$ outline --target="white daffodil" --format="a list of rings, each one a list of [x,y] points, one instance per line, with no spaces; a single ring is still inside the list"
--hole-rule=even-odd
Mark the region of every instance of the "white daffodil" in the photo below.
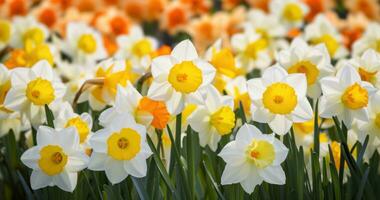
[[[287,70],[289,74],[296,73],[303,73],[306,75],[307,83],[307,95],[312,98],[317,98],[321,95],[321,91],[319,81],[322,78],[326,76],[334,74],[334,69],[330,62],[330,57],[324,45],[319,45],[311,47],[304,40],[297,38],[293,40],[289,49],[281,51],[278,56],[278,60],[279,64]]]
[[[138,124],[134,121],[133,117],[127,114],[116,117],[115,120],[106,127],[96,132],[90,140],[90,144],[93,150],[88,168],[97,171],[105,171],[108,180],[113,184],[123,181],[129,174],[135,177],[142,177],[146,176],[147,168],[146,160],[152,153],[146,141],[146,130],[144,126]]]
[[[356,68],[360,76],[362,81],[366,81],[369,82],[375,86],[375,87],[380,88],[380,56],[376,51],[372,49],[368,49],[359,57],[354,57],[353,59],[349,60],[349,62],[352,66]]]
[[[259,185],[264,181],[273,184],[284,185],[286,179],[285,174],[281,167],[281,163],[286,159],[288,150],[281,142],[281,141],[275,138],[273,134],[262,134],[255,126],[248,124],[244,124],[237,133],[234,141],[228,143],[218,155],[226,162],[226,166],[223,172],[221,180],[221,184],[224,185],[236,183],[240,183],[246,193],[252,193],[257,185]]]
[[[242,103],[244,110],[244,111],[246,115],[250,115],[250,111],[251,105],[252,103],[248,93],[248,90],[246,82],[247,82],[245,76],[239,76],[235,78],[228,82],[225,88],[226,93],[234,98],[234,110],[238,109],[240,106],[240,102]]]
[[[149,97],[155,100],[161,101],[165,101],[169,112],[174,115],[179,114],[183,109],[186,101],[192,96],[199,96],[198,90],[203,87],[210,84],[214,79],[216,70],[212,65],[199,58],[196,50],[190,40],[184,40],[175,47],[174,48],[170,55],[156,57],[152,62],[152,69],[153,82],[149,89],[148,94]]]
[[[13,20],[13,26],[10,44],[12,47],[19,48],[37,46],[44,43],[47,39],[49,36],[49,32],[46,26],[36,21],[36,20],[33,16],[30,16],[26,17],[15,17]]]
[[[198,105],[192,114],[188,118],[187,120],[192,129],[199,133],[199,139],[201,147],[209,146],[211,150],[216,151],[219,142],[222,136],[231,133],[231,132],[235,126],[235,122],[234,103],[232,97],[228,96],[223,96],[212,86],[205,89],[207,92],[202,104]]]
[[[308,14],[309,10],[309,9],[306,4],[299,0],[272,0],[269,5],[270,13],[275,15],[286,25],[290,27],[299,27],[303,25],[304,19],[307,14]]]
[[[321,86],[323,95],[320,99],[319,106],[320,116],[324,118],[331,118],[336,115],[340,121],[343,121],[346,127],[350,128],[354,118],[360,120],[367,122],[369,121],[368,105],[369,97],[373,94],[374,90],[373,86],[370,83],[361,81],[361,79],[356,69],[347,63],[347,64],[338,71],[336,77],[326,77],[321,80]]]
[[[141,74],[145,73],[150,66],[152,53],[158,48],[158,44],[157,40],[151,37],[144,35],[143,31],[140,26],[133,26],[128,35],[122,35],[117,37],[118,50],[115,54],[116,59],[125,59],[129,60],[132,64],[133,68],[136,73]]]
[[[358,40],[357,39],[353,45],[353,55],[358,56],[359,56],[363,53],[368,49],[372,49],[380,53],[380,24],[375,22],[371,22],[367,27],[366,30],[362,36]]]
[[[74,112],[71,106],[68,102],[64,102],[60,105],[60,109],[57,115],[54,120],[54,124],[56,129],[68,128],[69,127],[74,127],[77,131],[82,149],[85,150],[88,148],[88,141],[89,139],[92,135],[93,134],[91,130],[92,128],[92,120],[91,115],[85,112],[80,115],[75,113]]]
[[[33,170],[30,179],[32,189],[35,190],[49,186],[57,186],[65,191],[71,192],[75,189],[77,182],[77,172],[87,167],[88,157],[79,147],[79,137],[74,128],[68,128],[59,130],[55,130],[49,127],[44,126],[40,126],[36,137],[37,145],[27,150],[21,157],[21,161],[27,166]]]
[[[45,122],[46,120],[44,105],[49,105],[61,99],[65,92],[65,87],[56,75],[48,62],[44,60],[37,63],[30,68],[17,68],[12,71],[11,78],[11,87],[4,100],[4,106],[11,111],[18,111],[21,115],[25,116],[30,120],[31,124],[35,126]]]
[[[84,23],[76,22],[71,22],[67,25],[66,34],[66,39],[63,44],[62,51],[73,59],[73,62],[80,64],[84,64],[89,65],[93,64],[97,61],[103,59],[108,55],[103,45],[102,37],[101,37],[100,33],[95,30]]]
[[[13,34],[13,24],[6,20],[0,19],[0,51],[4,49],[9,43]]]
[[[102,126],[105,126],[113,121],[115,117],[128,113],[133,117],[136,122],[143,125],[148,128],[152,125],[154,128],[161,129],[165,128],[167,123],[170,119],[170,115],[166,108],[166,105],[162,102],[157,101],[153,100],[148,97],[144,97],[135,89],[131,83],[128,83],[125,88],[118,86],[115,100],[115,104],[111,107],[102,112],[99,118],[99,121]]]
[[[348,50],[344,46],[342,37],[338,31],[324,15],[318,15],[314,20],[314,21],[306,26],[304,36],[305,38],[310,44],[315,45],[323,43],[326,47],[329,53],[331,58],[338,59],[344,57],[348,54]]]
[[[313,111],[306,97],[307,83],[305,74],[288,74],[282,67],[275,65],[265,70],[261,78],[255,78],[248,81],[248,92],[253,104],[251,110],[252,116],[252,120],[263,123],[267,123],[276,134],[283,135],[289,131],[294,121],[295,122],[304,122],[313,118]]]
[[[253,9],[249,11],[248,16],[248,21],[243,25],[247,29],[252,28],[256,31],[255,32],[262,36],[260,37],[264,39],[265,39],[268,45],[268,48],[272,51],[274,51],[283,46],[287,43],[284,39],[286,35],[286,31],[285,27],[281,24],[279,20],[276,16],[272,14],[268,14],[261,10],[255,9]]]
[[[371,158],[374,152],[380,148],[380,134],[379,136],[380,130],[380,103],[379,105],[380,99],[380,93],[378,90],[370,99],[368,105],[369,121],[367,122],[358,120],[357,122],[358,126],[358,132],[357,130],[359,140],[362,144],[364,141],[366,136],[369,135],[369,138],[368,149],[366,149],[368,156],[366,157]]]
[[[238,33],[233,35],[231,39],[231,44],[233,49],[236,53],[236,61],[237,67],[241,69],[246,72],[250,72],[254,68],[262,69],[267,67],[271,64],[272,59],[269,53],[267,40],[259,34],[252,28],[246,28],[243,33]]]
[[[98,64],[95,73],[95,78],[102,80],[102,84],[91,87],[87,92],[88,97],[87,98],[91,107],[95,110],[101,110],[107,105],[112,104],[115,98],[117,90],[117,85],[125,86],[130,79],[131,75],[127,69],[126,63],[122,60],[107,59]]]

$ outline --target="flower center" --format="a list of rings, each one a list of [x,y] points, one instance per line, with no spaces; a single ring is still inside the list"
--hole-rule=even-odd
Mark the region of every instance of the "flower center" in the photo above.
[[[4,42],[6,42],[10,39],[11,33],[11,27],[10,23],[4,20],[0,20],[0,42],[6,43]]]
[[[192,61],[184,61],[180,63],[175,65],[174,66],[171,70],[170,70],[168,78],[169,83],[170,83],[175,90],[179,92],[188,94],[197,90],[202,83],[203,79],[201,70],[195,65],[194,65]]]
[[[288,71],[290,73],[302,73],[306,75],[308,85],[311,85],[315,83],[319,74],[319,72],[318,68],[314,64],[309,61],[300,61],[289,68]]]
[[[23,37],[23,42],[24,46],[28,43],[35,45],[38,45],[43,43],[44,41],[44,32],[39,28],[31,28],[24,33],[22,39]]]
[[[258,53],[263,50],[267,48],[268,44],[266,40],[262,38],[261,38],[257,40],[248,44],[246,47],[246,48],[243,53],[244,53],[245,56],[251,59],[257,59]]]
[[[274,161],[275,157],[275,151],[273,145],[267,141],[263,140],[257,140],[255,138],[247,148],[246,151],[247,159],[253,163],[257,168],[264,168],[270,165]]]
[[[292,87],[285,83],[274,83],[267,88],[263,94],[263,101],[264,107],[268,109],[271,112],[275,114],[288,114],[292,112],[296,106],[297,104],[297,96],[295,91]]]
[[[362,88],[359,84],[355,83],[346,89],[344,93],[341,97],[341,99],[345,106],[351,109],[360,109],[367,106],[368,102],[368,93],[366,89]]]
[[[221,50],[217,52],[213,52],[212,58],[211,60],[211,64],[215,67],[218,72],[232,78],[236,75],[235,70],[235,62],[234,57],[230,49],[222,49]]]
[[[80,143],[86,142],[85,141],[90,131],[88,126],[86,122],[85,122],[79,117],[75,117],[68,120],[65,126],[65,128],[70,127],[75,127],[79,135],[80,139]]]
[[[29,100],[34,104],[40,106],[47,104],[50,104],[55,98],[54,89],[50,81],[40,78],[38,78],[34,80],[29,82],[26,89],[26,95]]]
[[[221,107],[221,108],[211,115],[210,120],[211,125],[216,128],[216,129],[220,135],[224,135],[230,133],[233,128],[235,125],[235,114],[230,107],[226,106]]]
[[[133,54],[139,57],[142,57],[151,53],[153,50],[152,46],[149,40],[147,39],[141,39],[133,45],[132,50]]]
[[[141,137],[135,130],[128,128],[124,128],[119,132],[115,132],[109,137],[107,141],[108,149],[108,155],[117,160],[130,160],[134,158],[140,151],[140,145]]]
[[[93,35],[89,34],[85,34],[81,35],[77,43],[77,47],[87,54],[91,54],[95,52],[97,47],[97,44],[95,39]]]
[[[377,113],[375,120],[375,123],[378,128],[380,128],[380,113]]]
[[[339,44],[337,40],[332,36],[328,34],[324,34],[324,35],[318,38],[315,38],[311,40],[311,44],[316,45],[322,43],[324,43],[331,57],[335,55],[335,53],[339,47]]]
[[[284,8],[282,14],[283,17],[287,20],[291,22],[294,22],[302,20],[303,16],[303,12],[299,5],[298,5],[295,3],[288,3]]]
[[[376,73],[377,75],[377,71],[371,72],[366,71],[364,68],[360,67],[359,67],[358,71],[362,81],[366,81],[372,83],[376,80],[374,80]]]
[[[54,63],[54,58],[52,54],[48,45],[44,44],[34,45],[30,45],[30,43],[28,41],[25,46],[26,51],[25,60],[27,61],[27,65],[29,66],[33,66],[36,63],[41,60],[47,60],[52,66]]]
[[[151,123],[152,126],[158,129],[164,129],[166,126],[170,118],[170,114],[167,110],[165,103],[160,101],[156,101],[151,99],[147,97],[143,97],[139,102],[139,104],[137,110],[141,111],[145,111],[151,113],[153,117],[153,119]]]
[[[48,145],[43,147],[40,151],[40,159],[38,160],[38,164],[41,170],[46,174],[50,176],[56,175],[62,172],[67,163],[67,156],[63,151],[63,150],[60,146],[54,145]]]

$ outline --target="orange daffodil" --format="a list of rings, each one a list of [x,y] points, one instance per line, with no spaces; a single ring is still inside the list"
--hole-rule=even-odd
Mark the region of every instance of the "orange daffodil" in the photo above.
[[[146,176],[147,168],[146,160],[152,153],[146,141],[146,130],[144,126],[136,123],[130,114],[126,113],[126,114],[115,117],[113,121],[104,128],[96,132],[90,140],[90,145],[93,150],[88,167],[89,169],[97,171],[104,171],[109,181],[113,184],[119,183],[125,179],[129,174],[137,178]]]
[[[143,125],[147,128],[151,126],[158,129],[165,129],[166,125],[170,118],[170,115],[167,110],[164,102],[157,101],[153,100],[148,97],[143,97],[129,82],[125,88],[118,86],[118,89],[114,105],[102,112],[101,116],[99,118],[100,124],[104,126],[110,123],[117,117],[126,113],[128,113],[133,117],[136,122]]]
[[[226,163],[226,165],[221,178],[221,184],[224,185],[240,183],[246,193],[251,194],[257,185],[259,185],[264,181],[273,184],[281,185],[285,184],[285,174],[281,167],[281,163],[286,159],[289,150],[283,145],[281,141],[275,138],[274,134],[262,134],[261,131],[254,126],[249,124],[244,124],[237,133],[235,139],[224,146],[219,155]]]
[[[255,78],[248,81],[248,92],[253,104],[251,110],[252,116],[252,120],[263,123],[267,123],[276,134],[283,135],[289,131],[294,121],[295,122],[304,122],[313,118],[313,111],[306,97],[307,84],[305,75],[297,73],[295,74],[289,74],[280,66],[276,65],[268,68],[264,71],[261,78]]]
[[[337,73],[336,77],[326,77],[321,80],[321,86],[323,95],[320,99],[319,108],[320,113],[319,115],[324,118],[331,118],[335,116],[344,123],[346,127],[350,128],[354,119],[357,119],[366,122],[370,121],[369,120],[368,102],[372,94],[376,91],[370,83],[362,81],[358,72],[350,64],[346,63]]]
[[[37,62],[32,68],[17,68],[12,71],[11,80],[11,87],[4,100],[4,106],[10,110],[19,112],[22,116],[26,116],[35,127],[47,121],[46,120],[44,105],[51,105],[59,101],[63,97],[66,88],[54,73],[52,68],[48,62],[44,60]]]
[[[304,73],[306,77],[307,83],[307,95],[312,98],[316,99],[321,95],[321,91],[319,81],[322,78],[334,74],[334,69],[331,64],[330,57],[324,45],[313,46],[309,46],[305,41],[299,38],[297,38],[292,41],[290,48],[279,52],[278,59],[279,64],[287,70],[287,72],[291,74],[296,73]]]
[[[150,66],[151,62],[151,57],[158,47],[158,42],[153,37],[144,36],[143,30],[138,26],[133,26],[128,35],[121,35],[117,37],[118,50],[115,54],[116,59],[125,59],[130,61],[132,65],[133,69],[136,73],[141,74],[145,73]]]
[[[223,135],[230,134],[235,126],[234,102],[231,96],[222,96],[212,85],[204,89],[205,95],[202,102],[197,106],[187,119],[188,123],[193,129],[199,133],[199,137],[200,145],[204,147],[207,145],[209,146],[211,150],[216,151],[218,143]]]
[[[73,127],[63,129],[58,131],[46,126],[39,126],[36,137],[37,145],[25,151],[21,157],[21,161],[29,168],[33,169],[30,179],[32,189],[35,190],[49,186],[57,186],[64,191],[71,192],[75,189],[77,182],[78,172],[86,168],[88,161],[88,157],[80,148],[78,135]]]
[[[156,57],[152,62],[152,69],[153,82],[149,89],[148,94],[149,97],[155,100],[161,101],[165,101],[168,111],[173,115],[179,114],[184,109],[185,102],[189,101],[191,97],[200,98],[199,89],[209,84],[213,81],[216,69],[210,64],[199,58],[195,48],[189,39],[178,44],[173,50],[170,55]]]
[[[84,23],[78,22],[70,22],[66,28],[66,41],[62,43],[62,51],[68,55],[72,58],[74,63],[85,64],[91,65],[100,60],[106,58],[107,53],[104,47],[100,33],[95,30]]]

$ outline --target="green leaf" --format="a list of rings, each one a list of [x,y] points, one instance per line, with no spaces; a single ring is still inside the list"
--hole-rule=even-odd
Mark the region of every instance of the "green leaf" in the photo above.
[[[53,124],[54,120],[54,116],[52,112],[48,106],[49,105],[45,104],[45,111],[46,115],[47,123],[48,126],[54,128],[54,122]]]
[[[144,186],[143,178],[139,178],[131,177],[133,183],[141,200],[147,200],[150,198],[147,196],[148,192],[146,190],[146,188]]]

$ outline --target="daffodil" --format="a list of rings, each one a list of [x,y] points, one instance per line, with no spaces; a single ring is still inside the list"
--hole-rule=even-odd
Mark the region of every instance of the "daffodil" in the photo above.
[[[350,64],[346,63],[347,64],[338,71],[336,77],[326,77],[321,80],[321,86],[323,95],[320,99],[319,106],[320,116],[324,118],[331,118],[335,116],[346,125],[346,127],[350,128],[354,118],[365,122],[369,122],[368,103],[370,98],[374,91],[373,87],[370,83],[362,81],[358,72]]]
[[[253,103],[251,110],[252,116],[252,120],[263,123],[267,123],[276,134],[283,135],[289,131],[294,121],[295,122],[304,122],[313,118],[313,111],[306,97],[307,83],[305,75],[299,73],[293,74],[289,74],[281,67],[276,65],[266,69],[263,73],[261,78],[255,78],[248,81],[248,92]]]
[[[79,137],[74,128],[68,128],[59,130],[55,130],[49,127],[44,126],[40,126],[37,132],[36,141],[37,141],[37,145],[29,149],[21,155],[21,160],[25,165],[33,170],[30,179],[32,189],[35,190],[49,186],[57,186],[64,191],[73,192],[77,183],[77,172],[87,167],[88,157],[79,147]]]
[[[4,102],[4,106],[11,111],[16,111],[25,116],[31,121],[32,125],[38,125],[46,121],[45,110],[44,105],[50,105],[63,97],[66,88],[59,79],[48,62],[44,60],[37,62],[32,68],[17,68],[12,71],[11,78],[11,87],[6,96]]]
[[[262,134],[255,126],[248,124],[244,124],[237,133],[235,140],[228,143],[218,155],[226,162],[226,166],[223,172],[221,180],[221,185],[240,183],[246,193],[252,193],[257,185],[259,185],[264,181],[271,184],[284,185],[286,179],[285,174],[281,167],[281,163],[286,159],[288,150],[282,143],[281,141],[275,138],[273,134]]]
[[[309,9],[306,4],[299,0],[274,0],[269,3],[270,13],[271,13],[275,15],[286,25],[292,27],[299,27],[303,25],[304,19],[307,14],[308,14],[309,10]]]
[[[344,46],[342,37],[338,31],[324,15],[318,15],[314,20],[314,21],[306,26],[304,36],[306,40],[312,45],[325,44],[326,47],[331,58],[338,59],[344,57],[348,54],[348,50]]]
[[[127,114],[116,117],[107,127],[106,127],[96,132],[90,140],[90,144],[93,150],[88,168],[97,171],[104,171],[109,181],[113,184],[123,181],[129,174],[135,177],[142,177],[146,176],[147,168],[146,160],[152,153],[146,141],[146,131],[145,127],[136,123],[131,115]]]
[[[359,120],[357,120],[358,127],[358,131],[356,131],[358,134],[359,140],[362,144],[364,141],[366,136],[369,135],[368,149],[366,149],[367,153],[366,152],[368,158],[371,158],[374,152],[379,149],[380,145],[380,103],[379,105],[380,99],[380,92],[378,91],[369,99],[368,106],[368,110],[369,120],[368,122]]]
[[[37,22],[35,18],[31,16],[27,16],[29,17],[15,17],[13,20],[13,26],[10,44],[12,47],[19,48],[23,48],[27,46],[33,46],[31,47],[37,46],[42,44],[46,41],[49,36],[49,32],[46,26],[38,22]]]
[[[375,22],[371,22],[367,27],[363,35],[358,40],[357,39],[353,45],[353,55],[357,56],[361,56],[361,54],[365,52],[368,49],[372,49],[380,53],[380,24]]]
[[[232,97],[228,96],[223,96],[212,86],[205,89],[207,92],[202,104],[198,105],[192,114],[188,117],[187,121],[192,128],[199,133],[199,137],[200,145],[204,147],[209,146],[211,150],[216,151],[218,143],[223,135],[230,134],[235,126],[235,117],[233,101]]]
[[[105,58],[107,55],[105,48],[104,49],[102,38],[99,32],[98,32],[92,28],[85,24],[80,22],[71,22],[67,25],[66,34],[66,39],[63,44],[62,51],[73,59],[73,63],[74,62],[81,64],[93,64],[97,61]]]
[[[4,49],[9,43],[11,39],[13,30],[13,25],[9,21],[1,19],[0,22],[0,51]]]
[[[322,78],[334,74],[334,69],[330,63],[330,57],[324,45],[313,46],[309,46],[305,41],[300,38],[297,38],[292,41],[290,48],[279,52],[278,60],[279,64],[287,70],[289,74],[298,73],[303,73],[306,75],[307,85],[307,95],[312,98],[316,99],[321,95],[321,91],[319,81]]]
[[[81,148],[84,150],[88,149],[89,146],[88,143],[89,138],[92,136],[92,120],[91,115],[85,112],[79,115],[79,114],[74,113],[74,112],[71,106],[68,102],[65,102],[61,104],[60,109],[56,116],[55,115],[54,124],[56,129],[60,129],[64,128],[73,127],[75,128],[78,135]]]
[[[250,115],[251,105],[252,103],[248,93],[248,90],[246,82],[247,82],[246,78],[243,76],[239,76],[235,78],[228,82],[225,88],[226,93],[234,98],[234,110],[238,109],[240,106],[240,101],[244,109],[244,113],[247,115]]]
[[[269,54],[268,47],[268,43],[266,39],[252,28],[246,28],[243,33],[238,33],[233,35],[231,39],[231,44],[233,49],[236,53],[236,63],[238,68],[246,72],[248,72],[255,68],[262,69],[269,66],[272,60],[271,56]]]
[[[153,100],[148,97],[144,97],[135,89],[131,83],[128,83],[125,88],[118,86],[117,94],[115,99],[115,103],[112,107],[107,109],[103,111],[99,118],[99,121],[101,125],[105,126],[113,121],[115,117],[128,113],[133,116],[136,122],[143,125],[147,128],[151,126],[158,129],[164,129],[168,121],[169,121],[170,115],[166,108],[166,105],[162,102]]]
[[[112,104],[115,98],[117,90],[117,85],[126,86],[131,77],[131,75],[125,62],[122,60],[107,59],[99,63],[95,72],[95,78],[103,80],[103,84],[92,86],[88,91],[88,99],[91,107],[96,110],[101,110],[107,105]]]
[[[148,36],[144,36],[143,31],[140,26],[133,26],[128,35],[121,35],[117,37],[118,50],[115,54],[116,59],[127,59],[131,61],[134,71],[138,73],[138,74],[142,74],[146,72],[149,67],[151,63],[151,57],[156,49],[158,48],[158,42],[153,38]]]
[[[362,81],[366,81],[369,82],[379,89],[380,85],[380,55],[376,51],[372,49],[368,49],[359,57],[355,57],[350,60],[349,61],[350,64],[357,69]]]
[[[199,96],[198,90],[203,87],[210,84],[213,80],[215,76],[215,67],[199,58],[196,50],[190,40],[184,40],[175,47],[174,48],[170,55],[156,57],[152,62],[152,71],[153,81],[148,92],[148,96],[154,100],[165,101],[169,112],[174,115],[179,114],[183,109],[186,101],[192,96]]]

